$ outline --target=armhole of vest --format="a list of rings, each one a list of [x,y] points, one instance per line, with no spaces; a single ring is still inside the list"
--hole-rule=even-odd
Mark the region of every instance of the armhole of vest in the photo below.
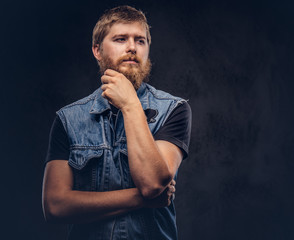
[[[169,111],[161,125],[162,126],[164,125],[168,118],[175,108],[181,104],[185,103],[183,102],[188,102],[188,100],[182,99],[177,99],[175,100],[176,102],[172,108],[170,109],[169,110]]]

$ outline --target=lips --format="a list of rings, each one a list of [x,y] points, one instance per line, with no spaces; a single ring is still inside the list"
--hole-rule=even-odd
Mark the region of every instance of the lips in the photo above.
[[[133,58],[128,58],[130,59],[124,59],[123,62],[132,63],[138,63],[138,60]]]
[[[137,56],[129,54],[128,54],[124,56],[123,56],[119,59],[118,59],[117,63],[119,64],[123,64],[125,63],[127,65],[135,65],[133,66],[141,65],[141,59]]]

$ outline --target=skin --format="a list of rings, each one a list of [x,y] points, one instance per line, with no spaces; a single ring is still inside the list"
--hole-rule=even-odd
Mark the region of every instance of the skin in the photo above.
[[[103,48],[103,53],[109,56],[113,61],[117,61],[121,57],[125,56],[130,53],[134,53],[141,59],[143,64],[146,64],[149,54],[149,45],[147,42],[146,31],[144,27],[139,23],[135,23],[129,24],[118,23],[113,25],[110,29],[108,34],[105,37],[102,44]],[[94,57],[99,61],[101,61],[102,57],[101,49],[98,44],[92,48]],[[126,70],[128,66],[126,65],[131,64],[135,65],[138,64],[134,61],[130,61],[125,63],[120,66],[120,70]]]
[[[156,208],[168,206],[171,202],[170,198],[175,191],[175,183],[173,180],[163,193],[155,199],[149,200],[144,199],[137,188],[133,188],[106,192],[96,192],[76,191],[72,190],[73,186],[73,172],[66,160],[54,160],[47,163],[44,176],[42,200],[44,216],[47,222],[56,223],[84,223],[103,220],[145,207],[150,208]]]
[[[137,188],[126,189],[106,192],[89,192],[72,190],[73,186],[73,172],[67,161],[55,160],[51,161],[46,165],[43,183],[43,209],[46,220],[53,222],[73,223],[77,222],[81,223],[107,219],[119,215],[138,209],[145,207],[153,208],[168,206],[171,202],[171,197],[175,190],[175,182],[173,179],[182,159],[182,152],[178,147],[166,141],[154,141],[153,137],[148,126],[145,115],[133,85],[124,75],[111,69],[107,69],[101,78],[103,94],[101,95],[106,98],[112,104],[122,111],[124,119],[124,123],[128,145],[128,157],[131,174],[134,182]],[[142,64],[146,64],[149,53],[149,46],[146,40],[146,30],[138,23],[123,24],[119,23],[113,25],[108,34],[103,41],[103,53],[111,58],[114,62],[121,57],[129,53],[136,54],[142,60]],[[94,46],[92,50],[96,59],[100,61],[103,57],[100,46]],[[128,68],[128,64],[138,64],[132,60],[121,64],[119,70],[124,70]]]

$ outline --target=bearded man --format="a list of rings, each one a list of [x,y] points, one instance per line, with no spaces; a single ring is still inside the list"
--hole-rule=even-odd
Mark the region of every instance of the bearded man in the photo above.
[[[51,130],[43,184],[43,207],[45,219],[50,222],[69,223],[69,239],[161,239],[177,239],[174,202],[175,184],[176,175],[181,162],[188,154],[191,126],[191,111],[187,101],[158,90],[146,83],[151,69],[149,54],[151,38],[146,18],[142,12],[128,6],[120,6],[107,11],[98,21],[93,31],[93,43],[92,50],[100,68],[102,86],[92,94],[58,110]]]

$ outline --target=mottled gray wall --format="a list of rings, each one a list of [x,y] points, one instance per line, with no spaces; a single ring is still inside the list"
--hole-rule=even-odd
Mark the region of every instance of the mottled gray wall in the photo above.
[[[47,225],[43,219],[41,205],[41,188],[43,173],[43,161],[46,154],[49,131],[56,111],[61,107],[94,91],[99,85],[96,63],[91,53],[91,31],[97,19],[106,8],[128,3],[145,11],[152,27],[151,59],[153,63],[151,84],[158,88],[188,99],[193,112],[193,125],[189,159],[183,162],[179,172],[176,201],[179,239],[220,240],[250,239],[289,240],[294,238],[293,221],[294,150],[293,77],[294,4],[288,1],[162,1],[158,3],[143,1],[65,1],[16,1],[3,4],[1,17],[1,147],[2,151],[1,196],[5,226],[1,239],[30,239],[55,240],[64,239],[64,226]]]

